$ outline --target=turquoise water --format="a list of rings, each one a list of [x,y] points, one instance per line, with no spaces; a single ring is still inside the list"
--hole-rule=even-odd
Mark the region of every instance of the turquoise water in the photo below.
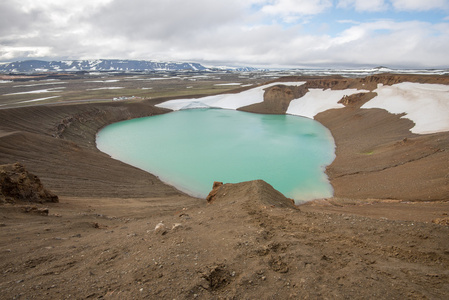
[[[214,181],[221,181],[225,183],[234,183],[258,179],[263,179],[285,195],[298,201],[332,196],[332,188],[324,172],[326,166],[333,162],[335,145],[330,132],[321,124],[311,119],[287,115],[265,115],[218,109],[193,109],[173,112],[166,114],[116,123],[106,127],[97,134],[97,148],[114,158],[140,168],[158,176],[162,180],[194,196],[205,197],[210,191]]]

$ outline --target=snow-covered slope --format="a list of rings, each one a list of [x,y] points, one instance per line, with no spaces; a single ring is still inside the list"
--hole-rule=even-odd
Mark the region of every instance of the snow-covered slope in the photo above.
[[[410,130],[414,133],[422,134],[449,131],[449,86],[438,84],[425,84],[405,82],[389,86],[385,86],[380,83],[378,87],[375,91],[378,95],[368,102],[364,104],[361,108],[379,108],[387,110],[391,113],[398,114],[405,113],[406,115],[402,118],[407,118],[413,121],[416,125]]]
[[[328,90],[318,89],[310,89],[308,93],[302,97],[291,101],[286,113],[289,114],[307,117],[313,119],[315,115],[326,110],[336,108],[342,108],[345,106],[338,103],[344,95],[348,96],[357,93],[368,92],[368,91],[352,89],[340,90],[334,90],[326,89]]]

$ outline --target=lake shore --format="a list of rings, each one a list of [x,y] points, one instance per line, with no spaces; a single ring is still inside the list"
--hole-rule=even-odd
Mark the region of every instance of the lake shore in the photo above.
[[[410,133],[414,122],[380,109],[359,109],[372,95],[367,93],[347,102],[344,108],[327,110],[314,117],[330,130],[336,142],[336,159],[326,170],[335,192],[334,198],[315,201],[296,209],[278,206],[284,199],[264,184],[251,182],[226,186],[228,193],[209,205],[205,199],[193,198],[161,182],[157,177],[113,159],[95,148],[95,136],[99,129],[113,122],[169,112],[155,105],[167,99],[156,99],[133,102],[36,106],[0,110],[0,164],[21,163],[31,172],[39,177],[45,186],[61,198],[57,204],[31,204],[50,208],[48,217],[21,212],[29,203],[1,204],[0,209],[2,224],[0,251],[3,273],[0,286],[6,298],[64,298],[70,295],[79,298],[206,298],[305,297],[411,297],[441,298],[449,292],[448,226],[444,226],[448,212],[449,132],[421,135]],[[402,82],[449,84],[448,76],[375,75],[362,79],[332,78],[293,78],[298,81],[307,81],[307,88],[330,88],[335,89],[360,88],[371,90],[379,83],[389,85]],[[266,92],[264,103],[251,105],[240,110],[264,113],[282,113],[286,103],[305,91],[279,86]],[[162,234],[153,229],[162,220],[166,229]]]

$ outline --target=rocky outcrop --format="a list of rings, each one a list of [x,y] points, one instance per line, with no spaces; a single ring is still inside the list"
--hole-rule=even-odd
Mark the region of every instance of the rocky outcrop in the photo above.
[[[58,197],[50,191],[44,188],[39,178],[26,170],[24,166],[19,163],[14,164],[0,165],[0,203],[9,202],[22,201],[43,203],[44,202],[59,202]]]
[[[352,107],[360,107],[365,103],[374,98],[377,94],[378,93],[370,92],[368,93],[360,93],[349,95],[345,95],[338,103],[345,105],[343,106]]]
[[[287,82],[298,81],[305,81],[304,87],[308,89],[331,89],[335,90],[354,89],[360,89],[372,91],[377,88],[378,84],[388,85],[392,85],[404,82],[439,84],[449,84],[449,76],[445,75],[441,76],[426,76],[411,74],[406,75],[404,74],[392,74],[387,73],[383,74],[378,74],[360,78],[347,78],[338,76],[326,77],[321,77],[317,76],[311,77],[291,76],[282,78],[282,80],[275,80],[278,81],[283,81]]]
[[[281,114],[285,114],[289,106],[290,102],[294,99],[300,98],[305,95],[309,91],[305,85],[297,86],[288,86],[281,84],[266,88],[264,95],[264,102],[254,104],[240,108],[238,110],[260,113]]]
[[[305,84],[307,88],[320,89],[332,89],[339,90],[351,88],[358,84],[356,79],[345,78],[343,79],[319,79],[307,81],[307,83]]]
[[[304,86],[293,86],[277,85],[265,90],[264,97],[264,102],[267,107],[272,110],[276,113],[284,113],[286,112],[291,101],[295,99],[299,98],[305,95],[309,90]]]
[[[390,85],[397,84],[403,82],[425,83],[438,84],[449,84],[449,76],[425,76],[413,74],[408,75],[388,74],[379,74],[377,75],[368,76],[364,78],[360,78],[359,81],[363,84],[368,85],[372,85],[377,86],[377,84]]]
[[[212,202],[214,199],[220,187],[223,186],[223,182],[220,182],[216,181],[213,183],[213,187],[211,191],[206,198],[207,202]]]
[[[260,205],[268,207],[296,208],[294,200],[287,198],[281,193],[275,189],[268,183],[262,180],[255,180],[233,184],[229,183],[222,185],[217,185],[216,191],[214,193],[213,202],[230,202],[248,205]]]

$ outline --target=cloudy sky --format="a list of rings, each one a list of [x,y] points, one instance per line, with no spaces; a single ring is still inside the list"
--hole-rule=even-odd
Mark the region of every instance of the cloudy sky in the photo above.
[[[316,66],[321,67],[353,67],[380,66],[419,68],[449,68],[449,0],[0,0],[0,62],[30,59],[88,59],[105,58],[192,61],[210,65],[285,67]]]

